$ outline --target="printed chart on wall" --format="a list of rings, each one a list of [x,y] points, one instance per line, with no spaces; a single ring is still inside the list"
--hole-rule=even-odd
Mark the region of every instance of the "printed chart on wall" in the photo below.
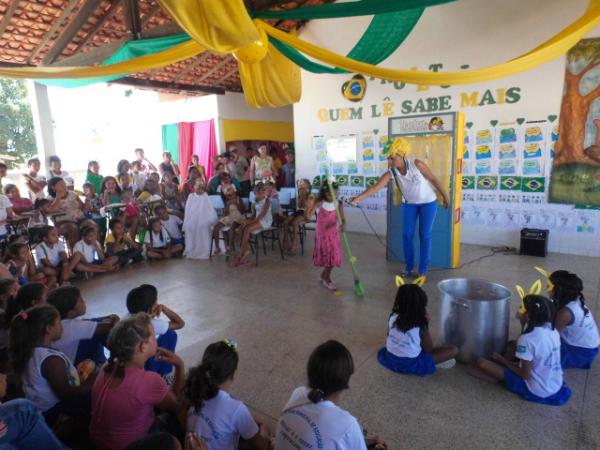
[[[354,197],[376,182],[381,174],[388,170],[387,160],[382,154],[382,150],[387,140],[387,136],[377,133],[373,130],[355,135],[345,136],[313,136],[312,141],[312,152],[314,159],[313,189],[318,189],[327,175],[333,175],[338,183],[341,197]],[[373,196],[363,201],[361,205],[367,212],[386,214],[387,189],[383,189]],[[355,146],[355,158],[349,156],[352,152],[352,141]]]
[[[592,234],[597,232],[597,215],[594,210],[578,209],[573,205],[550,204],[548,200],[549,182],[559,133],[557,115],[551,114],[546,117],[530,119],[520,117],[508,122],[491,121],[485,124],[466,122],[463,188],[463,222],[467,224],[508,229],[537,228],[567,232]]]

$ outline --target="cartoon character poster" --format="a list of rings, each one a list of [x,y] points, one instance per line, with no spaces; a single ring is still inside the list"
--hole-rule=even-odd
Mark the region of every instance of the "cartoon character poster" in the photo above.
[[[600,206],[600,42],[600,38],[582,40],[569,51],[566,58],[565,80],[559,122],[559,132],[555,147],[555,155],[550,184],[550,202],[583,205]]]

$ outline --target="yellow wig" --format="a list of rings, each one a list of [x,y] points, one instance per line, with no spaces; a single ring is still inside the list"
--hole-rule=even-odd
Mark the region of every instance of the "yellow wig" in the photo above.
[[[398,137],[388,141],[384,147],[383,154],[388,158],[396,156],[400,156],[405,157],[409,154],[411,150],[411,146],[408,140],[402,137]]]

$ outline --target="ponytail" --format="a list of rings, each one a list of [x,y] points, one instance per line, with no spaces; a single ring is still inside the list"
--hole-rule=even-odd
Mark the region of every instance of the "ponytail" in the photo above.
[[[154,331],[151,327],[151,317],[145,313],[139,313],[119,321],[110,332],[107,341],[107,347],[110,351],[110,356],[104,369],[105,373],[110,374],[118,378],[124,378],[125,374],[125,367],[133,358],[137,346],[143,341],[149,339]]]
[[[308,397],[311,402],[316,403],[326,399],[331,395],[335,393],[349,388],[349,380],[354,371],[354,365],[352,356],[348,349],[338,341],[330,340],[317,347],[312,353],[309,359],[307,367],[309,392]]]
[[[15,316],[11,322],[9,336],[9,355],[13,371],[20,377],[24,372],[36,346],[40,344],[47,332],[47,327],[53,325],[56,320],[60,318],[58,310],[54,306],[48,305],[40,305],[29,309]]]
[[[547,323],[550,323],[554,329],[554,322],[556,310],[553,303],[548,299],[539,295],[528,295],[524,297],[523,302],[526,310],[527,318],[527,322],[526,327],[522,334],[530,333],[535,327],[542,326]]]
[[[190,405],[198,412],[202,409],[204,402],[217,396],[219,390],[219,386],[231,378],[237,369],[239,357],[234,345],[227,341],[220,341],[209,345],[205,351],[201,363],[189,371],[184,388],[184,394]]]

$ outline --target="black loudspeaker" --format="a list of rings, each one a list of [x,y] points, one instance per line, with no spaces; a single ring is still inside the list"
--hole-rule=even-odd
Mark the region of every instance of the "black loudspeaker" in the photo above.
[[[520,254],[523,255],[543,257],[547,256],[548,250],[548,244],[549,230],[533,229],[525,228],[521,230],[520,250]]]

